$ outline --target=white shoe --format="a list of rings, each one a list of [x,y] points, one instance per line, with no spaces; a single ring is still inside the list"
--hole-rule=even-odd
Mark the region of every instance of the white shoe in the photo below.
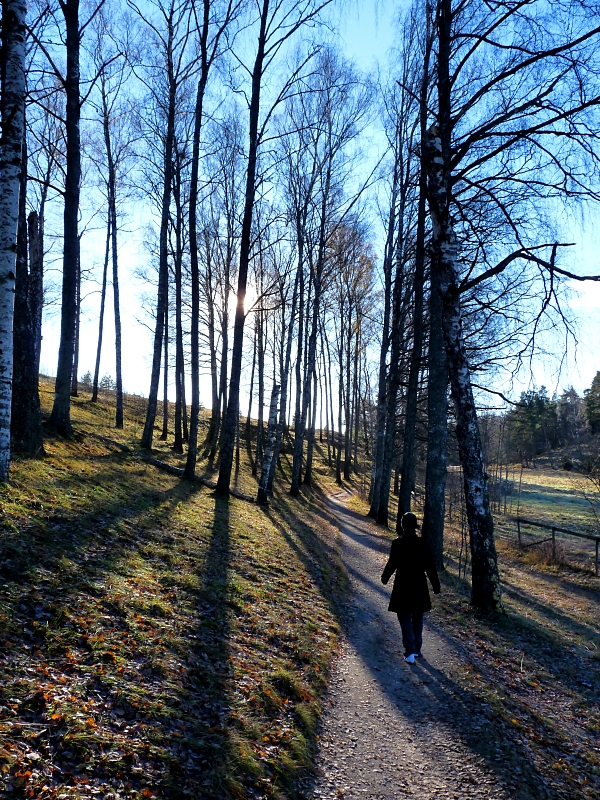
[[[405,662],[409,663],[410,664],[414,664],[415,662],[415,656],[414,654],[410,654],[404,658]]]

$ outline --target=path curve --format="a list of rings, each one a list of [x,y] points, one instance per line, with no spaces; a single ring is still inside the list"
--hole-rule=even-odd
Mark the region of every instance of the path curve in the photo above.
[[[474,738],[485,736],[485,719],[473,708],[466,707],[449,668],[463,660],[462,654],[435,624],[435,610],[426,616],[423,651],[424,657],[411,666],[404,662],[399,625],[396,616],[387,611],[391,584],[382,587],[380,576],[389,551],[389,535],[346,506],[349,493],[340,492],[329,499],[331,509],[338,521],[341,538],[341,556],[351,580],[352,589],[346,628],[340,655],[334,667],[320,732],[315,779],[304,796],[316,800],[344,799],[387,800],[408,797],[418,800],[513,800],[517,785],[506,785],[473,749]]]

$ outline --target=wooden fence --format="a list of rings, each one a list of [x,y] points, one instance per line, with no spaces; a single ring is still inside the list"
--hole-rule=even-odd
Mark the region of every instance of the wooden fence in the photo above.
[[[587,540],[595,543],[595,555],[594,559],[595,567],[595,575],[599,577],[599,561],[600,535],[597,535],[579,532],[553,525],[536,521],[521,517],[505,517],[502,522],[512,522],[516,524],[517,543],[520,549],[526,549],[547,542],[552,542],[552,559],[556,560],[557,535],[580,540]],[[533,528],[550,532],[550,536],[532,541],[528,542],[524,541],[528,528]],[[501,523],[499,527],[500,531],[505,527]]]

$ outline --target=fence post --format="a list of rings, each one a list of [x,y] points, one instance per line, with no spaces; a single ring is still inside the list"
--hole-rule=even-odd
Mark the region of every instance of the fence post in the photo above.
[[[520,550],[522,546],[521,537],[521,531],[520,520],[521,519],[517,518],[517,523],[518,543],[519,548]]]

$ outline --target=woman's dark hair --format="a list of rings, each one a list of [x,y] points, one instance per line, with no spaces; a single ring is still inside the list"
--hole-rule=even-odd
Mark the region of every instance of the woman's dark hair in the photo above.
[[[415,514],[411,512],[406,512],[402,517],[402,529],[405,531],[414,531],[420,527],[417,518]]]

